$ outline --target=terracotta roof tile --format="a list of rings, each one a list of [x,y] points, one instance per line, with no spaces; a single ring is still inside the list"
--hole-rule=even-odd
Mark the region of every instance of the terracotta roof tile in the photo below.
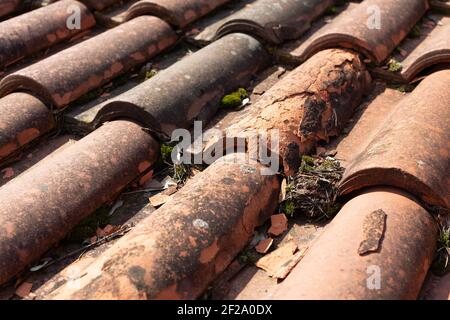
[[[200,0],[87,1],[61,0],[40,9],[48,1],[39,1],[34,8],[19,1],[2,1],[0,31],[0,262],[0,296],[16,290],[8,283],[18,277],[31,284],[39,299],[70,298],[150,299],[155,298],[198,298],[212,285],[214,298],[317,298],[410,299],[442,296],[433,277],[425,277],[435,253],[436,233],[435,211],[449,209],[449,110],[450,76],[449,69],[448,3],[420,0],[367,0],[343,4],[332,1]],[[281,175],[262,175],[266,165],[250,161],[241,154],[232,163],[241,135],[252,131],[267,132],[276,128],[281,134],[279,153],[269,142],[264,148],[281,155],[279,169],[290,175],[296,172],[303,154],[336,154],[346,168],[338,199],[344,206],[335,218],[317,225],[300,214],[289,220],[285,239],[273,238],[272,249],[292,240],[306,255],[281,284],[235,257],[250,243],[256,244],[267,231],[266,219],[284,209],[278,208]],[[148,199],[167,168],[158,150],[177,128],[192,129],[195,120],[202,121],[203,131],[213,128],[228,134],[226,139],[206,141],[200,151],[210,151],[217,145],[234,154],[218,159],[200,174],[191,167],[194,177],[170,191],[172,199],[156,210]],[[69,244],[68,236],[84,217],[94,217],[104,209],[113,213],[109,228],[120,231],[118,235],[93,244],[85,256],[73,262],[73,247],[81,251],[79,242]],[[222,97],[241,87],[247,89],[249,98],[239,110],[220,108]],[[68,5],[81,6],[82,29],[69,30],[66,25]],[[380,290],[366,289],[367,267],[379,266],[382,277]],[[70,269],[81,267],[86,273],[78,290],[70,285]],[[50,257],[59,257],[38,272],[30,272],[30,266]],[[250,154],[256,150],[247,142],[245,151]],[[230,293],[216,294],[228,286]],[[186,154],[200,152],[191,147]]]
[[[140,126],[127,121],[117,121],[106,124],[94,132],[50,158],[46,158],[18,177],[12,180],[0,189],[0,197],[2,205],[0,209],[1,232],[0,233],[0,283],[3,283],[39,257],[53,245],[66,236],[75,225],[105,202],[112,200],[125,186],[149,168],[156,161],[159,151],[157,142],[142,130]]]
[[[52,299],[153,299],[190,299],[198,297],[212,280],[221,273],[252,236],[254,228],[267,219],[276,205],[279,187],[278,176],[261,175],[261,164],[247,164],[241,156],[232,161],[232,155],[216,162],[188,183],[185,188],[176,193],[173,199],[140,223],[138,227],[119,240],[117,244],[86,269],[86,273],[78,290],[73,290],[63,287],[52,295]]]
[[[108,101],[89,111],[89,115],[94,127],[105,121],[118,117],[134,119],[154,132],[164,139],[169,139],[173,130],[177,128],[188,128],[192,126],[194,120],[207,121],[215,114],[219,107],[221,98],[226,94],[240,86],[246,86],[254,75],[269,64],[269,57],[259,42],[245,34],[232,34],[196,52],[166,69],[150,79],[119,96]],[[80,116],[86,120],[86,112]]]
[[[112,79],[154,56],[175,43],[177,37],[171,28],[163,21],[157,18],[148,16],[141,16],[88,40],[78,44],[30,66],[5,77],[0,81],[0,95],[3,96],[16,90],[25,90],[30,91],[44,98],[47,104],[57,108],[61,108],[72,102],[87,92],[104,84]]]
[[[174,0],[141,0],[134,4],[129,8],[126,17],[126,21],[140,15],[155,15],[165,20],[171,24],[180,28],[182,28],[210,12],[221,5],[222,5],[230,0],[186,0],[182,1]]]
[[[4,0],[0,5],[0,17],[6,16],[7,15],[13,12],[19,8],[23,1],[24,0]]]

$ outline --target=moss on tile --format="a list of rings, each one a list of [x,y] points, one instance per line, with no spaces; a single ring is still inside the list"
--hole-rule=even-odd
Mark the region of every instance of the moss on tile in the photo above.
[[[229,94],[224,96],[221,101],[221,106],[225,108],[234,108],[239,106],[242,104],[243,100],[249,97],[247,90],[243,88],[239,88],[239,89]]]

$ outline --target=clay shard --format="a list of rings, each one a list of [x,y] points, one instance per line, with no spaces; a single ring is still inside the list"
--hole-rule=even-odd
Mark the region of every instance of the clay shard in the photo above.
[[[98,11],[101,11],[113,5],[124,1],[122,0],[104,0],[100,1],[96,0],[83,0],[84,3],[90,8],[92,8]]]
[[[207,14],[216,8],[228,2],[230,0],[182,0],[184,1],[176,0],[142,0],[134,4],[129,8],[126,16],[126,20],[129,20],[141,15],[152,15],[157,16],[171,24],[177,27],[182,28],[194,21]]]
[[[360,244],[358,251],[359,255],[364,255],[371,252],[375,252],[379,249],[385,228],[387,215],[382,209],[378,209],[366,215],[363,222],[363,236],[364,240]]]
[[[266,271],[270,277],[280,279],[284,279],[295,266],[303,257],[308,247],[305,247],[296,252],[298,248],[295,242],[291,240],[272,252],[259,259],[256,263],[256,266]]]
[[[77,34],[92,28],[95,24],[95,19],[91,12],[87,9],[85,5],[78,1],[68,0],[64,0],[32,11],[0,23],[0,68],[4,67],[41,50],[52,46]],[[69,28],[68,23],[73,12],[74,8],[78,8],[80,25],[74,28]]]

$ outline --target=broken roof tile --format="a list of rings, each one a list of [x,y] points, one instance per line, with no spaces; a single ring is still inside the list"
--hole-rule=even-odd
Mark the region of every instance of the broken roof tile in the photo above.
[[[128,121],[114,121],[103,126],[91,134],[54,155],[45,159],[0,188],[0,249],[0,284],[4,283],[30,263],[37,259],[53,245],[65,237],[76,224],[106,202],[114,199],[125,186],[151,167],[157,159],[159,152],[159,145],[151,136],[144,132],[140,126]]]
[[[447,176],[450,171],[450,151],[448,146],[450,127],[450,70],[445,70],[434,73],[423,80],[415,90],[408,96],[401,100],[389,117],[380,127],[379,131],[373,138],[368,146],[347,167],[340,185],[340,192],[344,194],[366,187],[384,185],[394,186],[409,192],[422,200],[427,204],[446,207],[450,206],[450,182]]]
[[[67,0],[63,0],[50,5],[18,16],[0,23],[0,68],[4,67],[34,53],[60,42],[93,27],[95,23],[94,17],[88,9],[79,1]],[[68,19],[72,13],[71,8],[75,6],[79,9],[79,25],[72,28],[67,28]]]
[[[383,189],[371,189],[352,199],[345,205],[309,250],[307,254],[291,272],[284,282],[280,284],[272,298],[279,299],[416,299],[434,255],[437,231],[435,221],[428,212],[411,199],[409,195],[397,189],[381,188]],[[378,251],[362,256],[357,253],[360,243],[364,238],[364,219],[369,213],[382,209],[386,214],[386,224]]]
[[[141,0],[131,6],[128,10],[126,18],[128,20],[140,15],[153,15],[157,16],[171,24],[177,27],[182,28],[201,17],[207,14],[216,8],[231,0]]]
[[[289,54],[300,62],[304,61],[309,57],[315,53],[326,48],[335,47],[340,47],[351,48],[364,54],[375,62],[380,63],[387,59],[396,46],[401,42],[429,7],[427,0],[400,0],[396,1],[376,0],[366,0],[355,6],[350,10],[346,10],[340,14],[331,22],[312,34],[307,39],[303,39],[299,46],[293,49]]]
[[[141,16],[92,38],[67,49],[21,70],[7,76],[0,82],[0,95],[2,96],[17,90],[27,90],[43,98],[47,104],[60,109],[93,89],[98,87],[139,64],[144,62],[175,43],[177,38],[174,32],[167,23],[155,17]]]

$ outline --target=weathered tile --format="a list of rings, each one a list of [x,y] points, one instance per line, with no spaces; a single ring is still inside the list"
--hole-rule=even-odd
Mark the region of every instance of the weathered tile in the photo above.
[[[153,15],[157,16],[171,24],[177,27],[182,28],[194,21],[207,14],[218,7],[229,1],[230,0],[149,0],[141,0],[129,8],[126,18],[128,20],[140,15]]]
[[[210,27],[201,34],[197,35],[195,39],[200,40],[204,42],[213,40],[224,35],[235,32],[244,32],[273,44],[279,44],[287,40],[295,39],[299,37],[310,27],[310,23],[324,12],[333,2],[332,0],[323,1],[319,0],[305,0],[301,1],[295,0],[257,0],[246,5],[240,10]]]
[[[20,92],[11,94],[0,99],[0,161],[38,137],[52,130],[55,126],[53,115],[50,110],[46,107],[44,103],[37,98],[29,94]]]
[[[291,57],[299,62],[305,61],[308,57],[321,50],[332,47],[340,47],[351,48],[363,53],[375,62],[380,63],[387,59],[396,46],[402,41],[416,23],[428,9],[428,1],[424,0],[400,0],[396,1],[378,0],[366,0],[350,9],[344,11],[340,14],[331,22],[325,25],[319,30],[301,40],[300,45],[292,50],[288,53]]]
[[[19,8],[22,4],[25,1],[21,0],[3,0],[0,4],[0,17],[2,17],[7,15],[13,12]]]
[[[267,91],[259,101],[251,108],[249,113],[226,129],[223,137],[214,137],[204,146],[204,153],[209,154],[215,149],[225,148],[234,149],[237,144],[249,145],[248,140],[253,138],[256,132],[263,132],[267,134],[276,129],[279,133],[279,153],[286,174],[291,174],[299,167],[301,155],[310,152],[317,142],[322,140],[327,141],[331,136],[335,136],[353,114],[354,108],[358,106],[371,81],[368,73],[357,54],[339,49],[322,51],[294,70]],[[268,146],[271,146],[268,138]]]
[[[279,190],[279,181],[277,175],[269,176],[261,174],[262,166],[256,163],[247,164],[241,157],[234,160],[233,156],[218,161],[201,173],[197,175],[167,203],[143,221],[125,236],[118,241],[115,246],[105,253],[86,270],[87,274],[81,280],[79,290],[69,286],[63,286],[54,292],[50,298],[55,299],[191,299],[198,297],[213,279],[219,275],[251,238],[255,227],[267,219],[275,208]]]
[[[95,25],[95,21],[94,17],[88,9],[79,1],[67,0],[63,0],[45,7],[24,14],[0,23],[0,68],[4,67],[32,54],[69,38],[75,35],[91,28]],[[80,25],[70,29],[68,26],[69,17],[73,14],[74,7],[79,9]]]

